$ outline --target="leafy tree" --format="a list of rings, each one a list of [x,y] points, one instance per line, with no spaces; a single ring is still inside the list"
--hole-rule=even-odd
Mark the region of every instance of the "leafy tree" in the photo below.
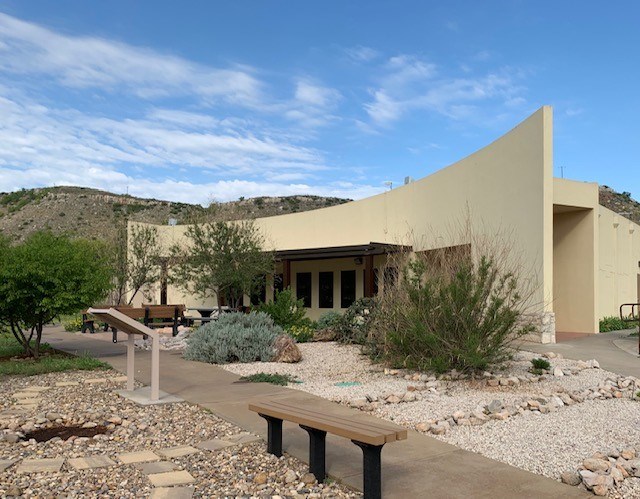
[[[250,294],[260,284],[261,277],[274,271],[274,255],[264,250],[264,238],[253,221],[224,222],[223,221],[191,224],[186,232],[188,243],[187,249],[176,246],[172,247],[172,264],[170,281],[187,292],[205,298],[217,296],[225,298],[230,308],[238,308],[244,294]]]
[[[37,232],[20,244],[12,247],[4,242],[0,252],[0,321],[5,323],[28,355],[38,358],[44,325],[62,315],[73,314],[105,297],[110,287],[111,271],[104,247],[99,243],[82,239],[71,240],[64,236],[56,236],[48,232]]]
[[[112,266],[114,275],[113,298],[117,304],[123,303],[129,294],[129,299],[127,303],[131,304],[138,293],[145,285],[156,283],[160,276],[160,250],[158,244],[158,235],[156,227],[144,225],[131,225],[127,231],[127,224],[122,224],[118,229],[116,240],[112,246]]]

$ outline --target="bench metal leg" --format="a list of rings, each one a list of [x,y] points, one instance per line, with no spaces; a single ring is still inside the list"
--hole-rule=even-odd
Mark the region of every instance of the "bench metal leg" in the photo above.
[[[117,343],[117,330],[116,328],[112,328],[112,341],[113,343]]]
[[[327,432],[303,425],[298,425],[309,434],[309,471],[315,476],[319,483],[322,483],[326,477],[326,454],[325,450],[326,446],[326,436]]]
[[[381,499],[381,453],[383,445],[373,445],[352,440],[352,442],[361,448],[363,452],[363,475],[364,495],[365,499]]]
[[[283,420],[266,415],[260,414],[258,415],[262,417],[268,422],[268,430],[267,451],[272,454],[278,457],[282,456],[282,426]]]

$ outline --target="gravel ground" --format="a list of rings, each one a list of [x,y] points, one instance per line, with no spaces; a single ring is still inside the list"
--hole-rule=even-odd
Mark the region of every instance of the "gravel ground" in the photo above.
[[[199,442],[215,438],[223,439],[242,432],[240,428],[220,419],[192,404],[182,403],[141,407],[114,394],[114,389],[123,387],[112,380],[120,374],[113,371],[56,373],[31,377],[7,377],[0,381],[0,413],[13,407],[13,394],[29,386],[52,386],[40,394],[39,406],[19,416],[0,416],[0,434],[29,429],[50,423],[45,421],[52,412],[58,413],[64,424],[82,424],[87,423],[110,424],[110,433],[92,438],[75,438],[37,443],[33,440],[10,443],[0,438],[0,459],[51,458],[67,458],[106,455],[115,461],[117,453],[146,450],[157,451],[164,448],[186,445],[196,446]],[[308,471],[305,464],[291,457],[278,458],[266,453],[266,445],[261,442],[228,448],[216,452],[204,451],[171,460],[179,470],[186,470],[196,479],[194,497],[280,496],[333,497],[356,497],[360,495],[338,484],[307,484],[301,480]],[[18,462],[0,474],[0,497],[6,497],[10,491],[18,489],[24,497],[148,497],[153,489],[148,478],[134,465],[119,464],[106,468],[77,471],[66,462],[59,473],[16,474]],[[103,384],[82,384],[78,386],[52,387],[58,381],[79,381],[104,376],[110,381]],[[289,483],[284,483],[287,476],[291,477]]]
[[[546,414],[526,412],[503,421],[493,420],[481,426],[456,426],[444,435],[434,437],[460,447],[535,473],[558,479],[563,471],[576,470],[583,460],[598,452],[629,447],[640,448],[640,401],[626,399],[590,400]],[[304,359],[298,364],[261,363],[224,365],[225,369],[243,375],[259,372],[290,374],[303,382],[289,386],[335,401],[346,402],[366,396],[406,392],[408,386],[420,387],[424,382],[404,379],[405,373],[390,375],[360,354],[358,347],[329,343],[299,344]],[[498,399],[506,405],[522,400],[548,396],[560,390],[572,392],[596,387],[616,374],[599,369],[578,369],[576,360],[550,359],[552,366],[576,371],[575,375],[559,377],[550,376],[545,380],[513,386],[490,387],[475,380],[441,382],[434,394],[424,390],[421,401],[380,405],[372,412],[378,416],[412,428],[417,424],[449,416],[456,410],[469,411]],[[540,355],[522,351],[517,353],[505,369],[496,373],[502,376],[527,375],[531,359]],[[640,478],[628,478],[610,497],[640,497]],[[335,382],[358,381],[361,385],[350,387],[338,387]]]

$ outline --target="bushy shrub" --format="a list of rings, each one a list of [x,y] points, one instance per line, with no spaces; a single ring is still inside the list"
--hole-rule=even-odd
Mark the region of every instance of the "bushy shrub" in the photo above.
[[[249,314],[231,313],[222,315],[218,320],[210,322],[197,329],[187,340],[184,357],[188,359],[211,363],[251,362],[260,361],[272,361],[274,354],[273,346],[276,339],[283,332],[266,313],[258,312],[253,312]]]
[[[531,371],[535,373],[535,374],[539,374],[543,371],[548,370],[552,367],[549,361],[543,358],[535,358],[530,360],[532,365]]]
[[[317,329],[331,329],[335,327],[340,321],[342,317],[342,313],[335,311],[328,311],[321,315],[317,322]]]
[[[77,332],[82,329],[83,321],[81,316],[74,316],[64,321],[63,324],[64,329],[68,332]]]
[[[364,345],[367,341],[372,323],[375,316],[376,300],[373,298],[361,298],[352,303],[336,322],[333,328],[336,334],[336,340],[345,343],[352,343]]]
[[[297,341],[295,342],[302,343],[307,342],[313,339],[314,333],[314,328],[310,326],[292,326],[285,331]]]
[[[480,371],[507,360],[511,355],[510,346],[514,340],[535,330],[533,323],[535,314],[530,313],[530,299],[533,294],[526,281],[504,258],[504,253],[484,252],[481,246],[475,259],[470,251],[444,252],[436,258],[418,255],[396,263],[396,268],[400,269],[400,278],[392,290],[385,290],[380,309],[376,315],[375,329],[377,353],[395,366],[443,373],[453,369],[464,372]]]
[[[296,301],[290,288],[288,288],[282,291],[277,292],[274,301],[260,304],[256,309],[269,315],[273,320],[275,324],[286,330],[294,326],[311,326],[311,321],[306,316],[306,311],[302,299]]]
[[[609,316],[602,318],[599,322],[599,332],[608,332],[629,329],[637,327],[638,323],[637,321],[627,322],[623,320],[616,316]]]

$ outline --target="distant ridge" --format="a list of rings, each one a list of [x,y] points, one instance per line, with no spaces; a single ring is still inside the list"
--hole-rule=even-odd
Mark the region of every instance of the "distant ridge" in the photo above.
[[[0,193],[0,233],[13,239],[21,240],[31,233],[39,230],[48,229],[56,233],[65,233],[74,236],[105,240],[110,240],[115,237],[117,226],[127,220],[166,224],[172,218],[183,224],[196,217],[206,217],[210,219],[225,220],[265,217],[305,211],[341,204],[351,200],[341,198],[299,195],[282,197],[258,197],[222,203],[208,210],[199,205],[141,198],[88,188],[65,186],[44,188],[26,189],[9,193]]]

